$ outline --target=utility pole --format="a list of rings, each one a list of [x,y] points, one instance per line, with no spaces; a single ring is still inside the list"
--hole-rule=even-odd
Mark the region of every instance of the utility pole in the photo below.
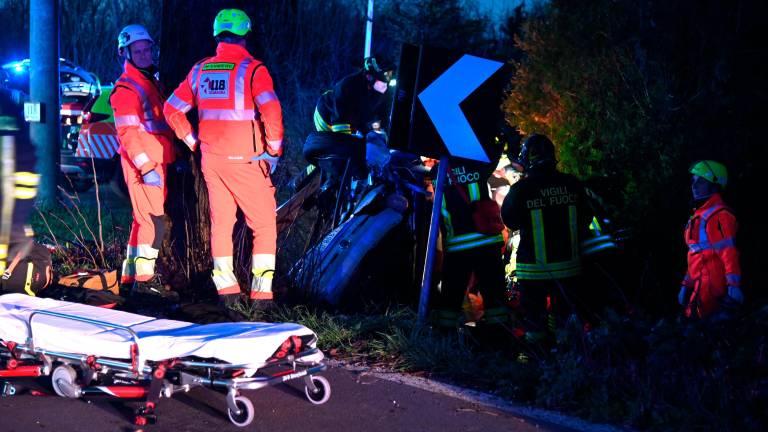
[[[365,43],[364,58],[371,57],[372,34],[373,22],[373,14],[374,0],[368,0],[368,5],[366,17],[366,24]]]
[[[30,102],[40,104],[40,118],[38,122],[30,122],[30,140],[35,147],[37,158],[36,171],[42,176],[37,196],[38,203],[44,207],[53,205],[56,201],[60,159],[60,97],[59,74],[59,0],[30,0]]]

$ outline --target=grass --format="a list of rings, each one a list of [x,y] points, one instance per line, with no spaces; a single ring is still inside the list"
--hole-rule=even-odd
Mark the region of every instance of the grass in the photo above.
[[[57,206],[47,209],[34,211],[30,219],[30,223],[35,232],[37,241],[54,247],[53,257],[55,269],[61,274],[68,274],[78,269],[89,268],[114,268],[119,267],[130,230],[131,218],[130,204],[115,203],[107,207],[99,202],[91,203],[78,194],[71,195],[62,193]]]
[[[402,306],[390,309],[381,314],[335,314],[322,310],[314,310],[304,305],[291,306],[281,305],[266,313],[259,310],[239,308],[254,321],[295,322],[314,330],[318,335],[318,347],[333,357],[358,365],[380,366],[400,372],[426,374],[434,377],[457,381],[487,390],[496,390],[499,383],[499,372],[508,369],[510,359],[497,352],[479,350],[470,335],[457,332],[440,333],[426,325],[419,324],[416,315],[410,308]],[[519,371],[530,367],[517,365]],[[513,388],[511,394],[523,395]]]
[[[556,351],[537,360],[533,354],[527,362],[517,362],[514,354],[480,347],[466,331],[442,333],[418,324],[414,312],[406,307],[397,307],[377,315],[358,314],[340,315],[302,306],[280,306],[266,313],[258,310],[245,311],[253,320],[298,322],[318,333],[320,348],[330,356],[357,365],[378,366],[391,370],[428,376],[460,385],[490,392],[515,401],[565,412],[593,421],[622,425],[645,430],[763,430],[768,423],[768,306],[725,323],[690,323],[665,320],[654,322],[644,316],[630,318],[608,313],[602,324],[586,335],[574,329],[562,329]],[[517,346],[515,351],[527,352],[523,346]]]

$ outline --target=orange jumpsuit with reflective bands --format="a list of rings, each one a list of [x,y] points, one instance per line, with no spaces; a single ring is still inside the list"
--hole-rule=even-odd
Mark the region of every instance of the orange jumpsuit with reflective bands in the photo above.
[[[133,210],[133,220],[125,259],[123,263],[121,283],[150,280],[154,274],[154,266],[164,236],[164,203],[167,190],[165,184],[166,166],[174,160],[173,134],[166,122],[162,111],[164,99],[163,91],[159,82],[143,73],[127,60],[124,65],[124,72],[115,83],[110,99],[114,115],[120,146],[121,163]],[[142,176],[152,170],[156,171],[162,180],[162,187],[144,185]]]
[[[276,232],[276,212],[275,190],[270,178],[268,162],[262,161],[254,162],[252,158],[265,152],[278,157],[282,152],[283,127],[281,106],[274,91],[272,79],[263,63],[255,59],[242,46],[222,42],[218,44],[216,56],[202,60],[194,66],[165,104],[164,111],[170,125],[179,137],[193,150],[197,139],[185,114],[195,106],[198,111],[203,173],[209,193],[211,224],[211,246],[213,258],[213,280],[220,295],[237,294],[240,288],[234,273],[232,235],[238,206],[243,212],[247,223],[253,232],[252,280],[250,298],[257,300],[268,300],[273,298],[271,285],[275,266]]]
[[[687,302],[686,316],[696,314],[701,317],[707,316],[718,309],[718,299],[726,295],[728,286],[741,287],[741,272],[739,260],[739,254],[734,242],[738,226],[736,219],[730,208],[726,206],[719,194],[715,194],[696,210],[687,225],[685,232],[685,240],[688,247],[688,270],[682,284],[691,290],[691,296]]]

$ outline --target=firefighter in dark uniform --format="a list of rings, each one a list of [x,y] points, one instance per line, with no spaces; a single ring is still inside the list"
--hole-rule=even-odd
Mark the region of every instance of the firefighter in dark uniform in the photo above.
[[[582,183],[572,175],[557,171],[554,145],[545,135],[533,134],[523,144],[518,162],[524,167],[526,176],[512,186],[503,203],[501,213],[505,225],[513,231],[520,230],[520,243],[517,251],[516,274],[520,291],[520,297],[526,341],[546,347],[553,342],[557,318],[563,318],[582,308],[579,278],[581,273],[580,242],[588,237],[592,213],[588,204]]]
[[[495,168],[501,152],[489,163],[451,159],[447,183],[444,190],[441,210],[443,247],[444,254],[440,289],[434,300],[433,324],[439,328],[454,329],[462,323],[462,306],[468,286],[473,279],[483,300],[483,315],[476,328],[486,342],[488,336],[504,339],[502,326],[508,319],[508,312],[504,298],[505,277],[502,250],[504,242],[498,204],[490,198],[488,180]]]
[[[23,118],[21,105],[16,102],[8,90],[0,89],[0,204],[2,208],[0,215],[0,273],[5,273],[15,256],[20,254],[25,255],[31,246],[33,233],[27,224],[27,220],[33,208],[39,182],[39,175],[34,173],[35,151],[29,140],[29,133],[27,125]]]
[[[366,58],[362,69],[343,78],[322,94],[317,101],[313,117],[316,131],[309,135],[303,149],[303,153],[307,161],[322,168],[325,178],[324,189],[335,187],[346,170],[354,178],[365,177],[366,142],[374,138],[372,145],[381,145],[381,138],[385,136],[374,126],[387,114],[381,111],[385,108],[386,95],[394,68],[389,61],[379,56]]]
[[[380,111],[384,103],[389,81],[392,77],[393,66],[386,61],[379,61],[375,58],[370,57],[365,60],[364,68],[343,78],[322,94],[317,103],[313,118],[316,130],[320,132],[333,132],[363,136],[370,131],[372,122],[380,120],[383,115]]]

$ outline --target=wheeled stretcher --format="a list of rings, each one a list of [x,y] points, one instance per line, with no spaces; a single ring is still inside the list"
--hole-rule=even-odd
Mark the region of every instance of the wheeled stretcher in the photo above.
[[[306,398],[314,404],[323,404],[330,398],[331,388],[327,378],[316,375],[326,369],[323,353],[316,348],[317,337],[311,330],[298,324],[286,323],[275,324],[246,322],[199,325],[178,321],[161,319],[84,305],[17,294],[0,295],[0,390],[3,396],[15,394],[14,378],[50,376],[53,389],[59,396],[75,398],[115,398],[142,402],[134,420],[138,426],[156,421],[155,406],[159,398],[169,398],[179,392],[186,392],[195,387],[209,387],[226,393],[228,417],[234,425],[245,427],[254,419],[254,407],[249,399],[240,394],[240,390],[254,390],[296,379],[304,379]]]

